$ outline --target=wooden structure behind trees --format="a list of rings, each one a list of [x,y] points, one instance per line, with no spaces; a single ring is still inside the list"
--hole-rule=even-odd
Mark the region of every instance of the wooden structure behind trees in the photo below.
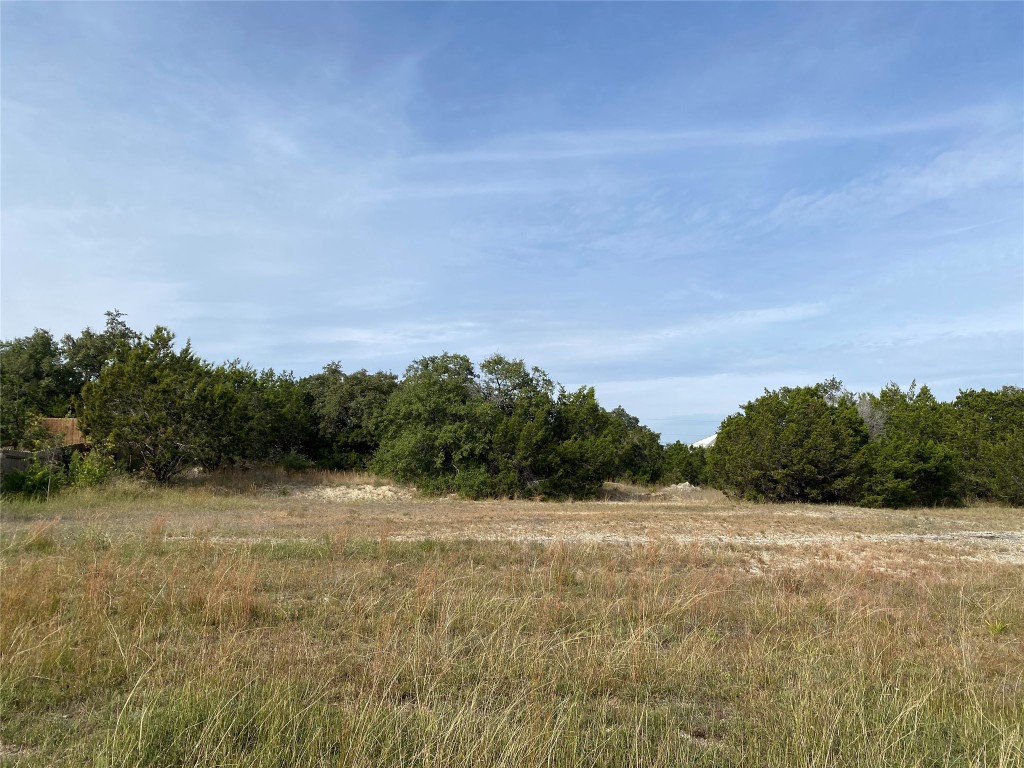
[[[60,439],[62,447],[75,447],[85,445],[86,440],[79,427],[77,418],[41,418],[39,423],[56,439]]]

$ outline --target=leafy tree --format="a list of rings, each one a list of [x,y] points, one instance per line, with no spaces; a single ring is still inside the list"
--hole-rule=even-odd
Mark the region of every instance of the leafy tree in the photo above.
[[[266,460],[274,461],[286,456],[310,456],[315,444],[315,420],[310,399],[301,382],[290,372],[275,373],[272,369],[259,373],[257,395],[252,401],[250,429],[254,446],[259,447],[260,455]]]
[[[857,498],[854,470],[857,454],[868,439],[867,430],[851,396],[842,390],[841,383],[834,379],[811,387],[781,388],[746,404],[742,413],[732,415],[723,422],[713,449],[708,452],[708,471],[714,483],[727,492],[752,499],[824,502],[851,501]]]
[[[83,389],[82,423],[93,440],[108,447],[128,468],[144,468],[159,482],[165,482],[190,465],[211,465],[219,449],[216,439],[219,432],[215,381],[208,366],[192,353],[189,342],[176,352],[173,345],[174,335],[166,328],[158,326],[151,335],[130,347]]]
[[[549,461],[554,439],[553,424],[555,404],[553,398],[554,384],[540,368],[527,369],[522,360],[509,360],[500,355],[494,355],[481,364],[481,393],[486,404],[482,409],[482,421],[491,425],[491,445],[489,453],[489,470],[492,480],[492,492],[496,495],[512,497],[537,492]]]
[[[391,373],[381,372],[370,374],[365,369],[346,375],[338,362],[333,362],[326,366],[321,373],[303,379],[302,388],[309,398],[313,430],[316,436],[316,446],[312,455],[324,466],[339,469],[366,468],[379,445],[377,422],[389,398],[398,386],[397,378]]]
[[[975,477],[982,480],[984,497],[1015,506],[1024,506],[1024,430],[1018,428],[1001,439],[984,444],[979,452],[978,465],[988,469],[976,472]]]
[[[628,413],[623,407],[619,406],[609,412],[609,429],[613,438],[618,444],[617,465],[614,472],[615,477],[642,484],[653,484],[662,478],[664,453],[660,440],[660,435],[640,423],[639,419]]]
[[[411,364],[381,413],[378,422],[381,444],[370,466],[376,471],[404,482],[412,482],[426,490],[437,493],[460,492],[473,496],[487,496],[494,491],[487,470],[487,463],[493,419],[482,397],[479,381],[473,365],[467,356],[446,354],[420,358]]]
[[[235,360],[212,369],[204,382],[206,396],[210,399],[215,417],[210,423],[210,451],[207,456],[211,466],[249,462],[279,462],[284,456],[301,455],[310,445],[312,427],[309,401],[297,380],[290,374],[277,374],[272,369],[260,372]]]
[[[664,447],[663,468],[662,481],[671,484],[686,482],[696,485],[704,485],[707,481],[707,450],[702,447],[694,447],[677,441]]]
[[[71,407],[71,398],[78,392],[73,379],[63,362],[59,347],[48,330],[36,329],[32,335],[0,343],[0,445],[19,447],[31,442],[30,429],[36,417],[61,417],[67,415]]]
[[[103,367],[111,362],[121,344],[137,340],[139,336],[124,323],[123,314],[116,310],[107,313],[107,328],[99,335],[87,328],[78,339],[67,334],[58,345],[49,331],[37,329],[29,336],[0,343],[0,444],[26,448],[34,442],[30,429],[35,417],[63,417],[77,413],[77,397],[84,383],[95,378]]]
[[[979,390],[961,391],[952,405],[953,414],[951,443],[957,452],[961,464],[960,483],[961,492],[965,497],[990,499],[1024,507],[1024,388],[1007,386],[997,391]]]
[[[77,395],[85,384],[96,379],[104,368],[113,363],[119,354],[126,352],[129,347],[141,339],[141,335],[129,327],[124,319],[126,315],[115,309],[105,313],[106,321],[104,331],[97,333],[87,326],[77,338],[67,333],[63,338],[59,346]]]
[[[554,385],[544,372],[496,354],[483,363],[479,375],[467,357],[446,354],[420,359],[410,366],[378,418],[380,447],[371,465],[378,472],[434,492],[457,492],[470,497],[535,495],[585,497],[594,495],[604,481],[613,477],[621,461],[624,426],[598,404],[592,387],[570,393],[560,389],[557,399],[553,397]]]
[[[870,414],[869,430],[874,433],[857,458],[857,468],[861,489],[861,503],[870,506],[901,507],[955,503],[958,497],[955,488],[957,473],[957,456],[948,441],[952,413],[948,404],[939,403],[925,385],[918,391],[914,382],[905,393],[894,383],[890,383],[878,396],[866,395],[859,401],[859,410]]]
[[[524,401],[539,399],[551,402],[555,385],[545,372],[536,366],[529,370],[521,359],[508,359],[497,353],[484,361],[480,367],[481,373],[480,388],[483,398],[494,405],[502,413],[508,415],[514,412],[516,406]]]
[[[545,496],[583,498],[592,497],[598,492],[604,481],[614,478],[619,465],[620,453],[612,416],[599,405],[593,387],[582,387],[574,392],[560,391],[555,406],[553,431],[555,442],[546,467],[546,478],[540,486]]]

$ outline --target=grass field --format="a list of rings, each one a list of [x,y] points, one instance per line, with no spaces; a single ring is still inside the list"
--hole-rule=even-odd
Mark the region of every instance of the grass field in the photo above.
[[[1024,766],[1024,510],[994,507],[896,512],[832,507],[740,505],[709,492],[646,494],[636,489],[612,488],[606,501],[568,504],[421,499],[367,477],[323,475],[305,477],[222,475],[163,490],[137,484],[65,494],[45,504],[4,502],[0,532],[0,765],[179,766]]]

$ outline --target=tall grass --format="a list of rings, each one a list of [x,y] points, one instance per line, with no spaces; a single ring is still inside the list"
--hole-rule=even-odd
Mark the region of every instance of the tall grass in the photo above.
[[[0,754],[26,765],[157,766],[185,765],[308,766],[677,766],[1024,766],[1024,577],[1018,569],[973,563],[921,567],[910,577],[825,565],[753,576],[730,551],[657,543],[634,547],[496,542],[405,542],[355,536],[289,541],[168,540],[161,525],[101,537],[54,521],[3,531],[0,593]]]

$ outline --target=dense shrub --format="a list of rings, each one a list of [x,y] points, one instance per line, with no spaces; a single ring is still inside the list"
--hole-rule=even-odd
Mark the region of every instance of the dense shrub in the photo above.
[[[838,381],[833,380],[813,387],[781,388],[746,404],[742,412],[729,417],[723,423],[714,446],[708,455],[708,472],[714,483],[731,494],[754,500],[831,502],[857,500],[854,469],[858,453],[868,440],[868,432],[850,394],[843,392]]]
[[[998,391],[974,390],[961,391],[952,405],[952,434],[950,440],[960,459],[958,486],[961,495],[967,498],[986,498],[1024,507],[1024,388],[1007,386]]]
[[[777,390],[745,405],[743,413],[729,417],[723,424],[716,443],[709,453],[708,472],[713,482],[727,492],[752,499],[786,501],[841,501],[891,508],[961,504],[970,499],[989,499],[1016,505],[1024,505],[1024,390],[1008,386],[997,392],[962,391],[954,403],[939,402],[925,385],[918,389],[913,382],[906,391],[891,383],[877,395],[863,393],[856,401],[834,381],[812,387]]]
[[[677,441],[664,447],[662,482],[669,484],[677,484],[685,482],[695,485],[703,485],[708,481],[707,462],[707,450],[702,447],[695,447]]]
[[[63,465],[57,461],[41,461],[37,458],[32,458],[25,470],[5,473],[2,479],[2,493],[8,495],[35,498],[45,498],[56,493],[66,484],[67,480]]]
[[[211,466],[220,454],[218,421],[224,418],[225,410],[218,407],[217,382],[209,373],[209,367],[193,354],[187,342],[179,352],[174,349],[174,336],[165,328],[157,327],[152,335],[124,350],[119,358],[83,389],[82,424],[96,443],[108,449],[127,467],[143,469],[159,481],[164,482],[188,467],[198,465]]]
[[[864,394],[859,403],[860,414],[870,414],[866,421],[871,425],[872,437],[857,458],[857,479],[860,503],[869,506],[901,507],[958,503],[959,499],[955,485],[958,473],[958,455],[950,444],[951,410],[948,404],[939,403],[926,386],[918,390],[913,382],[905,393],[895,383],[885,387],[878,396]]]
[[[897,508],[913,506],[929,506],[958,503],[958,498],[954,492],[956,456],[949,447],[931,440],[919,441],[900,436],[893,436],[871,441],[858,455],[857,470],[859,485],[858,502],[863,505]]]
[[[554,385],[540,369],[528,369],[521,361],[495,356],[483,362],[480,375],[466,356],[448,354],[420,359],[411,365],[383,409],[377,423],[381,444],[371,465],[375,471],[434,493],[457,493],[474,498],[498,496],[592,497],[605,481],[619,475],[652,477],[660,468],[660,446],[653,432],[653,444],[624,412],[610,413],[599,406],[593,388],[554,392]]]
[[[72,486],[81,487],[89,487],[102,485],[108,480],[114,469],[114,460],[97,449],[88,452],[72,451],[68,469],[68,481]]]

